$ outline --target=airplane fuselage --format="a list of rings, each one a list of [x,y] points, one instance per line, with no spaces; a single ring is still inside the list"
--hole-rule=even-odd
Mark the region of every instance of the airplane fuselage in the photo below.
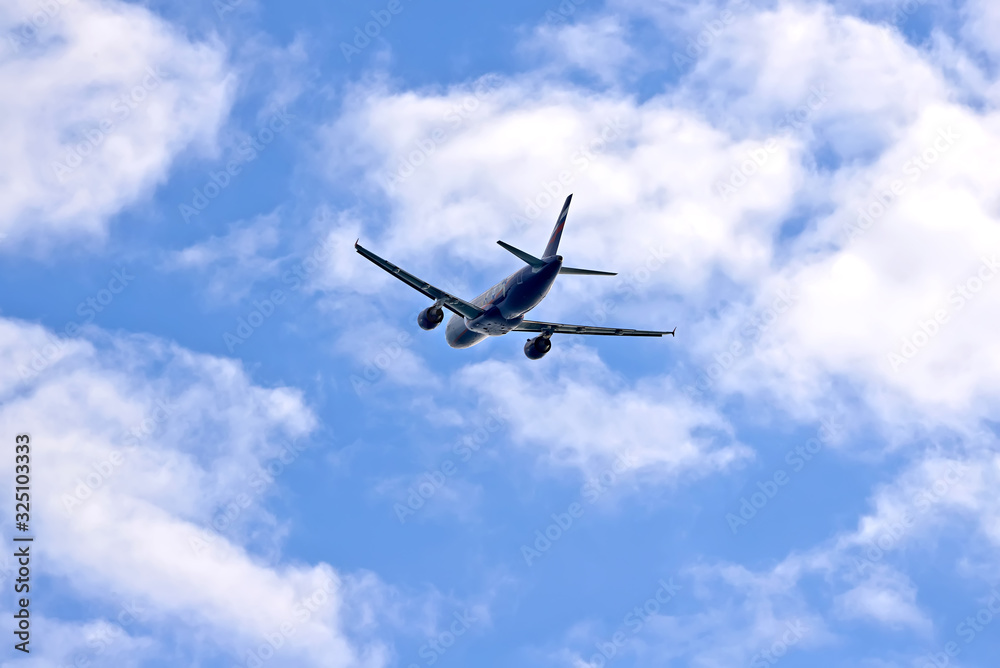
[[[542,259],[547,263],[542,267],[526,266],[512,274],[471,301],[473,305],[483,309],[483,314],[470,320],[458,314],[451,315],[446,328],[446,340],[452,348],[468,348],[491,336],[503,335],[516,328],[524,318],[525,314],[541,302],[550,289],[562,265],[563,257],[556,255]]]

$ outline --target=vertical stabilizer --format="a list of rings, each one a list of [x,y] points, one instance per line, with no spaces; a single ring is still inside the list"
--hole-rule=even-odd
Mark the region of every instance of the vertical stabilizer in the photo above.
[[[551,235],[542,257],[545,258],[556,255],[565,223],[572,197],[571,193],[566,199]]]

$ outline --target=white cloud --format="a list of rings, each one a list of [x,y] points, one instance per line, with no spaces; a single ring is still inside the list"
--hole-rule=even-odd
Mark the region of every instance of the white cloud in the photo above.
[[[749,458],[750,450],[733,439],[729,422],[709,407],[693,403],[667,379],[648,379],[631,384],[607,367],[590,349],[564,342],[546,357],[546,367],[490,361],[465,366],[456,377],[460,389],[477,391],[488,404],[502,406],[511,419],[509,427],[516,443],[526,444],[550,464],[575,467],[592,475],[624,456],[629,469],[641,479],[672,480],[683,474],[698,476],[724,470]],[[654,345],[669,343],[659,340]]]
[[[733,140],[691,111],[676,108],[662,95],[641,103],[612,94],[596,94],[530,76],[518,82],[501,82],[479,96],[474,85],[458,86],[444,94],[395,93],[379,85],[357,89],[343,115],[325,130],[332,166],[341,177],[350,164],[360,168],[369,185],[390,198],[389,222],[367,246],[430,281],[447,265],[450,275],[466,273],[467,265],[501,275],[517,265],[492,243],[497,237],[529,251],[544,244],[565,195],[576,192],[562,249],[568,263],[616,270],[641,277],[628,288],[620,279],[587,282],[561,281],[556,290],[577,290],[565,304],[567,309],[634,288],[645,299],[655,292],[664,296],[701,290],[717,271],[744,282],[765,274],[772,259],[771,239],[790,208],[799,182],[800,140],[791,135],[775,136],[767,163],[737,197],[723,200],[716,185],[747,159],[751,151],[764,149],[767,139]]]
[[[965,20],[963,30],[967,39],[995,59],[1000,56],[995,37],[1000,29],[1000,6],[989,0],[967,0],[962,7]]]
[[[906,576],[886,568],[878,568],[874,575],[861,584],[836,597],[835,606],[839,615],[851,619],[867,619],[894,628],[910,627],[915,631],[925,633],[931,631],[932,625],[927,616],[919,611],[916,602],[916,589]]]
[[[961,525],[978,529],[978,540],[1000,549],[1000,506],[991,492],[1000,476],[1000,461],[995,454],[995,439],[980,436],[962,441],[963,446],[953,448],[956,452],[936,448],[924,453],[889,483],[878,489],[872,496],[872,512],[860,518],[856,531],[839,536],[836,549],[850,551],[862,560],[857,569],[863,573],[865,563],[875,564],[894,551],[913,546],[931,547],[935,536],[948,529]],[[971,542],[976,536],[971,533],[965,537]]]
[[[247,481],[279,456],[288,461],[291,444],[306,442],[317,421],[295,389],[255,387],[237,363],[187,351],[147,336],[109,337],[90,329],[87,337],[64,347],[62,356],[26,381],[10,374],[3,377],[0,393],[6,397],[0,413],[0,425],[10,434],[30,428],[33,444],[32,526],[40,538],[36,569],[70,583],[70,595],[105,603],[110,590],[146,609],[143,628],[156,628],[151,641],[166,639],[171,629],[195,623],[211,630],[210,649],[243,661],[289,622],[295,635],[278,639],[283,646],[268,665],[383,666],[388,651],[374,637],[385,587],[369,574],[340,574],[327,564],[268,563],[260,556],[275,536],[249,550],[246,543],[253,527],[271,523],[260,494]],[[45,344],[47,333],[41,328],[10,319],[0,321],[0,357],[21,365]],[[253,503],[239,510],[229,526],[212,523],[242,494],[249,494]]]
[[[998,286],[1000,235],[991,201],[999,183],[981,149],[1000,144],[997,121],[941,102],[927,109],[877,162],[851,180],[837,179],[832,186],[838,201],[829,215],[820,219],[813,243],[827,246],[781,268],[774,280],[793,287],[800,298],[796,308],[774,326],[734,385],[745,389],[765,385],[794,409],[821,402],[823,378],[848,377],[877,413],[893,422],[909,422],[916,411],[952,425],[990,415],[999,396],[1000,349],[989,334],[992,315],[1000,305]]]
[[[0,104],[7,136],[0,151],[0,232],[9,234],[9,244],[40,250],[71,239],[100,240],[107,232],[107,218],[148,194],[165,176],[176,155],[193,144],[208,150],[214,143],[215,133],[228,112],[233,88],[221,44],[214,42],[192,43],[177,30],[142,6],[127,3],[66,0],[50,3],[41,10],[33,0],[15,0],[0,7],[0,30],[7,34],[0,66],[0,85],[6,92]]]
[[[706,668],[720,668],[737,665],[770,665],[782,656],[829,646],[835,638],[823,616],[812,610],[806,598],[797,587],[797,575],[785,562],[771,571],[758,574],[736,565],[695,566],[675,579],[680,589],[675,597],[658,611],[651,607],[643,615],[633,614],[624,629],[625,641],[618,650],[621,654],[634,655],[636,665],[662,665],[663,661],[675,660]],[[578,652],[563,652],[566,666],[588,668],[601,664],[594,660],[596,642],[607,643],[610,633],[575,628],[565,641],[573,648],[582,645],[588,649]],[[589,637],[574,638],[575,634]]]
[[[247,223],[231,225],[227,233],[220,236],[215,236],[168,255],[164,264],[167,269],[186,271],[208,274],[208,281],[205,290],[208,297],[218,301],[236,302],[244,299],[257,282],[273,278],[279,270],[281,259],[278,255],[280,240],[281,216],[277,212],[259,216]]]
[[[637,57],[628,40],[628,33],[618,16],[602,16],[590,22],[575,22],[567,24],[543,24],[537,28],[526,46],[529,50],[549,53],[549,62],[553,61],[592,73],[604,82],[613,82],[618,79],[623,67]]]
[[[431,388],[440,386],[440,381],[434,370],[420,354],[414,350],[416,338],[424,332],[400,330],[390,323],[373,320],[361,306],[355,313],[351,325],[344,319],[340,334],[335,343],[335,349],[353,362],[353,368],[347,380],[351,390],[363,397],[373,398],[379,384],[386,379],[391,385],[413,388]],[[341,305],[342,310],[350,308],[351,302]],[[416,330],[416,317],[411,322]]]
[[[661,614],[652,626],[651,651],[661,651],[661,645],[683,647],[685,655],[694,654],[708,666],[748,660],[751,653],[766,648],[788,620],[802,621],[808,630],[802,646],[820,646],[836,640],[840,624],[860,620],[900,632],[930,637],[936,628],[920,599],[918,585],[899,569],[917,554],[926,559],[934,558],[937,541],[946,530],[962,536],[965,552],[980,555],[981,564],[967,556],[957,575],[988,588],[994,582],[1000,535],[1000,509],[993,494],[1000,471],[1000,461],[992,450],[995,439],[961,441],[961,449],[970,453],[967,457],[949,457],[931,451],[878,487],[869,500],[871,510],[860,517],[855,530],[842,532],[802,552],[792,552],[772,566],[754,570],[731,562],[689,567],[687,574],[695,579],[694,593],[704,604],[703,609],[683,615]],[[815,583],[823,581],[818,593]]]
[[[915,120],[926,100],[944,97],[949,91],[939,72],[897,33],[888,32],[852,16],[839,14],[828,5],[782,2],[772,10],[748,11],[740,14],[721,36],[706,48],[678,91],[678,99],[692,104],[715,121],[744,132],[769,133],[786,113],[808,100],[814,87],[825,86],[829,98],[809,120],[808,126],[821,134],[845,160],[862,159],[886,145]]]

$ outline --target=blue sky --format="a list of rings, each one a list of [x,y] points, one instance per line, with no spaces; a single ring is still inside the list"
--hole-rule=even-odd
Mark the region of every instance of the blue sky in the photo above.
[[[0,426],[34,436],[32,654],[6,650],[3,665],[66,666],[693,666],[987,667],[998,654],[1000,515],[995,423],[1000,357],[994,338],[1000,236],[993,157],[1000,146],[997,10],[991,2],[668,2],[456,3],[149,3],[14,0],[0,9],[4,139],[0,177]],[[460,352],[415,324],[427,300],[356,255],[354,239],[439,287],[471,299],[519,265],[495,240],[540,253],[566,194],[575,193],[560,251],[570,265],[621,272],[615,279],[563,276],[532,318],[678,331],[675,340],[556,336],[551,354],[533,363],[514,334]],[[0,560],[6,590],[13,561]]]

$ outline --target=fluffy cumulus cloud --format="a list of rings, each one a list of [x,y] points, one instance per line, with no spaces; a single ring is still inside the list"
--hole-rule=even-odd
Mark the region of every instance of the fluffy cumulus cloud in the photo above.
[[[0,105],[7,134],[0,153],[0,232],[8,236],[8,242],[40,249],[72,239],[103,237],[109,217],[144,195],[162,181],[177,154],[194,143],[206,151],[213,145],[215,132],[228,112],[233,87],[222,45],[211,42],[193,42],[147,8],[123,2],[93,2],[89,0],[55,0],[45,3],[15,0],[0,7],[0,30],[5,36],[0,48],[0,84],[6,92]]]
[[[87,338],[61,339],[40,327],[7,318],[0,323],[0,357],[8,363],[0,385],[0,426],[14,434],[31,424],[32,464],[46,474],[34,476],[32,523],[40,537],[33,576],[47,576],[67,583],[61,599],[84,599],[107,610],[106,614],[69,627],[55,619],[57,607],[47,608],[45,626],[59,642],[46,644],[43,654],[61,665],[81,656],[100,665],[113,665],[121,652],[135,660],[154,655],[171,644],[170,634],[193,624],[212,630],[194,653],[220,654],[251,666],[255,655],[273,665],[376,666],[385,663],[385,649],[357,626],[385,590],[371,574],[341,574],[327,564],[286,564],[269,558],[281,534],[263,504],[283,471],[305,455],[317,420],[295,389],[255,387],[238,363],[191,352],[147,336],[107,336],[91,330]],[[31,365],[40,353],[48,363]]]
[[[326,130],[337,173],[358,162],[371,188],[390,197],[393,223],[381,233],[380,249],[430,265],[429,253],[446,252],[454,258],[500,267],[510,259],[482,240],[497,235],[527,250],[539,253],[566,194],[577,192],[561,251],[573,264],[595,266],[613,260],[619,270],[639,269],[651,261],[658,271],[646,287],[671,285],[674,291],[696,289],[716,269],[744,279],[760,274],[770,261],[770,237],[791,205],[798,176],[792,171],[799,142],[793,135],[735,141],[692,111],[677,107],[664,95],[642,103],[621,95],[597,93],[530,76],[510,81],[491,77],[435,95],[392,91],[379,84],[355,90],[343,115]],[[724,199],[714,187],[754,150],[764,150],[770,157],[742,198]]]
[[[596,475],[621,460],[634,476],[671,480],[681,474],[703,475],[721,470],[750,458],[750,449],[734,441],[728,421],[712,409],[689,400],[667,379],[650,379],[633,384],[611,371],[594,353],[578,345],[552,354],[556,370],[531,369],[527,373],[509,363],[492,361],[466,366],[456,380],[462,389],[478,391],[486,405],[500,406],[509,417],[515,441],[540,450],[550,464],[576,467]],[[481,378],[491,378],[490,384],[480,383]]]
[[[996,401],[996,344],[989,339],[987,321],[998,304],[992,280],[997,272],[997,221],[992,201],[998,180],[986,157],[998,138],[996,114],[959,105],[944,75],[898,34],[832,11],[788,6],[733,26],[723,46],[710,50],[691,76],[710,78],[723,88],[718,107],[731,113],[737,104],[769,117],[775,104],[807,95],[808,81],[823,81],[830,99],[807,120],[816,147],[832,154],[810,180],[814,188],[807,204],[817,213],[814,224],[790,244],[797,252],[761,284],[792,285],[799,298],[795,307],[773,327],[742,375],[732,378],[731,389],[767,384],[789,405],[813,406],[822,398],[824,379],[848,377],[882,415],[893,410],[904,422],[906,406],[918,405],[942,420],[984,417]],[[788,40],[764,41],[761,35],[785,32],[810,43],[809,56],[791,61]],[[755,85],[735,92],[726,88],[736,53]]]

